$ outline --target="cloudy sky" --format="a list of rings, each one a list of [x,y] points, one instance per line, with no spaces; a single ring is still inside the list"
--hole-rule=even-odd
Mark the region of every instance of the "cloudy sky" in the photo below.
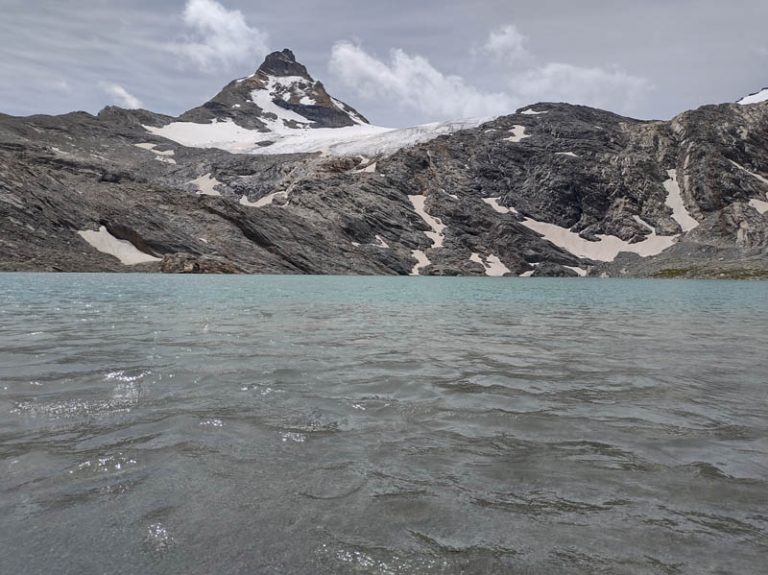
[[[0,0],[0,112],[18,115],[84,110],[95,113],[107,104],[145,108],[174,115],[206,101],[231,79],[253,73],[267,52],[288,47],[334,95],[356,107],[378,125],[403,126],[445,119],[503,114],[535,101],[566,101],[597,106],[640,118],[666,118],[702,104],[731,101],[768,85],[768,2],[761,0],[502,0],[294,0],[287,2],[249,0]]]

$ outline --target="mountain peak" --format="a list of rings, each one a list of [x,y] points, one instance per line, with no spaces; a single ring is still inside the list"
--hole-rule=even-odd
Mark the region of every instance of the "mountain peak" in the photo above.
[[[212,99],[201,106],[185,112],[178,118],[185,122],[202,123],[231,121],[244,128],[266,132],[282,132],[287,129],[337,128],[368,124],[368,120],[353,108],[328,94],[322,83],[313,79],[304,65],[298,62],[290,48],[269,54],[256,72],[247,77],[234,80]]]
[[[299,76],[312,80],[305,66],[297,62],[294,54],[289,48],[283,50],[274,52],[268,55],[257,71],[272,76],[284,77],[289,76]]]

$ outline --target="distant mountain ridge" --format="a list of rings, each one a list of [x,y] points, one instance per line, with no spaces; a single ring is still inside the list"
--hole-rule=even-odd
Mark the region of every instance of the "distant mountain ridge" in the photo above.
[[[328,94],[288,49],[270,54],[255,73],[227,84],[214,99],[175,118],[146,111],[107,107],[96,116],[85,113],[21,118],[0,115],[0,270],[111,271],[522,276],[768,277],[768,89],[739,101],[682,113],[668,122],[641,121],[582,106],[542,102],[497,118],[462,120],[401,129],[374,126],[358,111]]]

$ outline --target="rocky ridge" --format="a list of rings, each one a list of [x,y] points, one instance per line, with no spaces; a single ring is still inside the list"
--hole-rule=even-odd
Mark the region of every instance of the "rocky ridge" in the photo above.
[[[768,102],[706,106],[665,121],[640,121],[581,106],[541,103],[489,121],[396,131],[371,127],[361,114],[330,96],[286,50],[271,55],[253,76],[231,83],[207,104],[174,118],[149,112],[106,108],[97,117],[85,113],[21,118],[0,115],[0,269],[54,271],[153,271],[195,273],[250,273],[555,276],[768,277]],[[243,154],[212,140],[184,146],[179,131],[232,125],[252,143]],[[295,135],[314,144],[311,153],[284,154]]]

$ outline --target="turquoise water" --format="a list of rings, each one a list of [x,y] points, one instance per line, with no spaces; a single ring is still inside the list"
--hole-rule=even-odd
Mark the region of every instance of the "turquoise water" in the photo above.
[[[0,574],[159,573],[764,573],[768,542],[768,283],[742,282],[447,278],[361,278],[2,274],[0,288]]]

